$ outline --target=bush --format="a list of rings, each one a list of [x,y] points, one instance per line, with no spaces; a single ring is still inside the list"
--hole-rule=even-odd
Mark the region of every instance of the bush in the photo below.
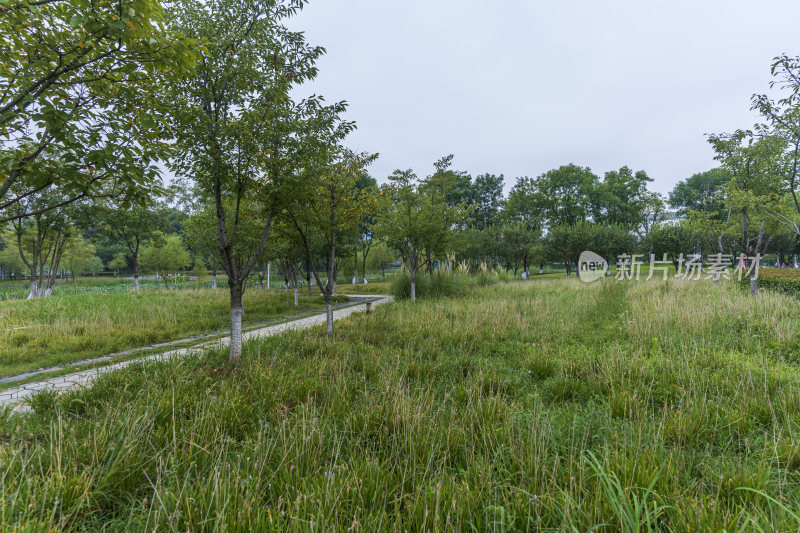
[[[761,268],[759,271],[759,288],[780,292],[795,296],[800,294],[800,270],[773,268]],[[749,277],[743,275],[740,283],[749,288],[750,282]]]
[[[416,298],[442,297],[451,297],[459,294],[470,287],[485,286],[500,282],[507,281],[511,279],[506,273],[491,272],[480,272],[472,275],[458,272],[454,273],[440,273],[434,274],[418,273],[416,280]],[[390,285],[390,292],[397,299],[408,299],[410,295],[411,280],[408,272],[402,272],[392,277]]]

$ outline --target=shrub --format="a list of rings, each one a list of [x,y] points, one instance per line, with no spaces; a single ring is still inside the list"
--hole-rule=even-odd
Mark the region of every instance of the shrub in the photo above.
[[[780,292],[795,296],[800,294],[800,270],[773,268],[763,268],[759,270],[759,288]],[[740,283],[749,288],[750,281],[748,276],[742,276]]]

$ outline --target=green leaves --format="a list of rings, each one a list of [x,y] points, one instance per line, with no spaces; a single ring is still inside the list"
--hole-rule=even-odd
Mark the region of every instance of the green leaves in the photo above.
[[[20,0],[13,2],[13,16],[0,17],[0,30],[5,38],[0,50],[0,121],[0,138],[8,139],[0,147],[0,154],[6,163],[3,173],[6,186],[0,188],[0,208],[12,209],[17,201],[38,184],[49,181],[67,191],[81,191],[82,195],[98,194],[113,184],[114,193],[142,199],[148,196],[159,173],[153,162],[163,157],[169,149],[165,130],[155,128],[164,109],[163,87],[167,78],[183,71],[193,63],[193,41],[163,27],[164,15],[158,0],[123,0],[114,3],[85,0],[54,0],[36,4]],[[42,158],[58,161],[61,172],[42,175],[41,171],[49,166],[36,164]]]

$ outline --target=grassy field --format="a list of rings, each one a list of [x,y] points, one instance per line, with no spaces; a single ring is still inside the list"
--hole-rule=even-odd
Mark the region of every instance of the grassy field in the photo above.
[[[226,289],[165,290],[153,289],[135,293],[129,290],[105,292],[90,291],[56,294],[52,297],[28,301],[20,300],[0,301],[0,376],[12,375],[33,369],[110,354],[129,349],[215,331],[229,327],[229,295]],[[255,323],[282,316],[324,307],[324,300],[319,296],[300,296],[299,307],[294,307],[293,295],[276,289],[270,290],[249,289],[245,294],[245,323]]]
[[[3,499],[0,516],[3,528],[171,530],[402,530],[797,531],[800,502],[800,318],[796,300],[770,293],[751,300],[733,282],[714,289],[709,283],[628,283],[609,280],[591,285],[561,279],[478,287],[462,297],[397,303],[337,324],[336,342],[328,343],[321,328],[247,343],[242,364],[231,372],[222,352],[106,375],[91,389],[62,396],[40,395],[32,401],[36,414],[0,423],[0,487]]]

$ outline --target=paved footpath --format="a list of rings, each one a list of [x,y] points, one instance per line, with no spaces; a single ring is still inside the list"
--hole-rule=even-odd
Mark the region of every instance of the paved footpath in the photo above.
[[[130,365],[150,361],[157,361],[194,354],[214,346],[228,346],[229,336],[188,348],[178,349],[130,360],[99,368],[95,368],[27,384],[11,389],[0,391],[0,407],[11,406],[14,411],[21,412],[30,410],[23,400],[43,390],[51,390],[61,392],[90,386],[98,376],[125,368]],[[325,312],[319,314],[275,325],[249,331],[243,333],[243,341],[252,339],[276,335],[289,330],[303,329],[326,323]],[[363,312],[370,303],[372,307],[391,302],[393,297],[378,295],[347,295],[351,297],[367,299],[363,303],[340,309],[334,310],[334,320],[340,320],[356,312]]]

